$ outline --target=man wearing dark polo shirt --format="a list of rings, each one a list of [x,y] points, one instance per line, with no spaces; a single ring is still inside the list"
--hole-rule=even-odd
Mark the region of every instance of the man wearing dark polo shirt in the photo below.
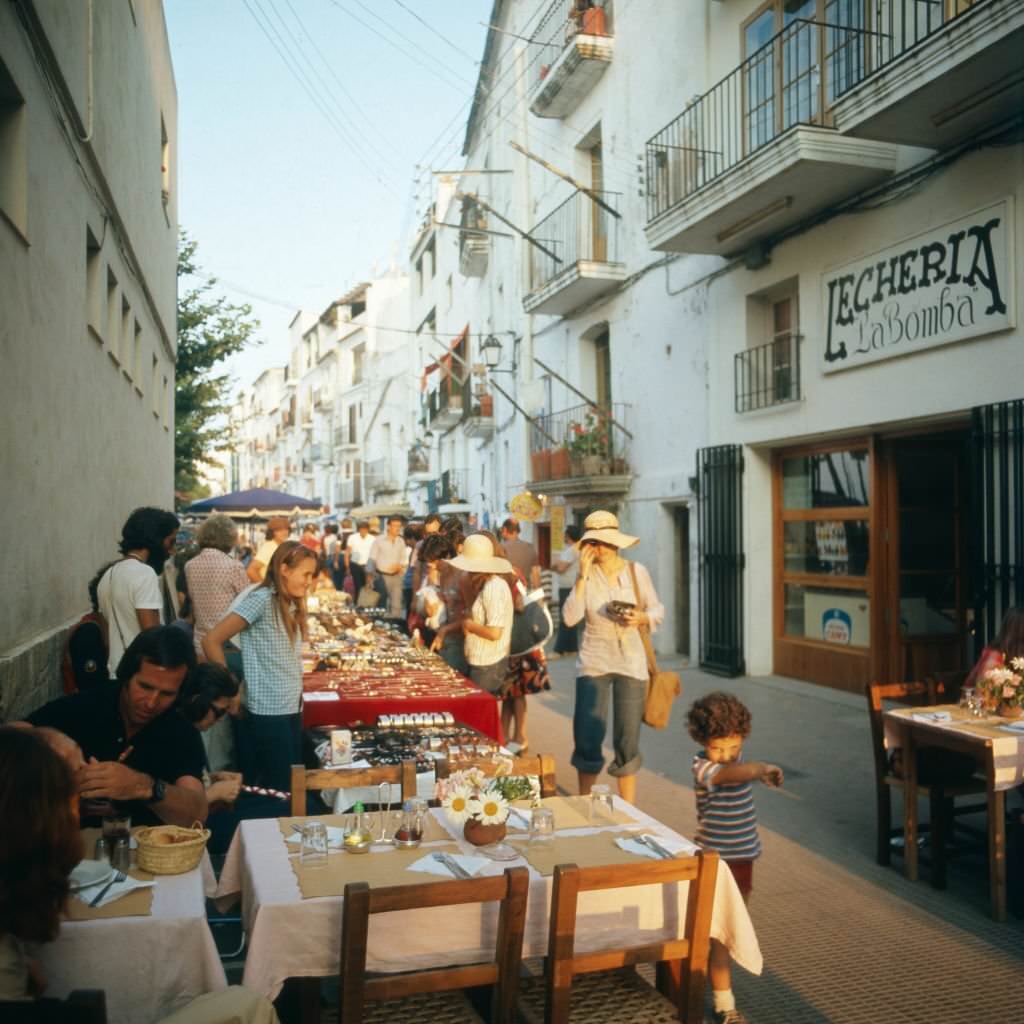
[[[135,637],[117,666],[117,680],[48,703],[27,717],[31,726],[56,728],[80,745],[85,761],[76,776],[82,801],[115,802],[119,810],[131,815],[133,824],[176,824],[184,826],[207,819],[207,804],[202,779],[205,756],[200,734],[176,709],[177,694],[188,671],[196,664],[191,639],[179,628],[161,626],[144,630]],[[87,803],[83,804],[83,825],[88,823]]]

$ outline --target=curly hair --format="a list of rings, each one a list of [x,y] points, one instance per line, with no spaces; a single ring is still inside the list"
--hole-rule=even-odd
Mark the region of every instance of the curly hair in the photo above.
[[[238,535],[238,529],[235,523],[229,516],[222,514],[213,514],[200,525],[197,534],[197,540],[200,548],[213,548],[226,553],[230,551],[237,541]]]
[[[442,559],[448,559],[455,556],[455,548],[448,537],[442,533],[434,533],[424,538],[419,557],[422,564]]]
[[[163,547],[163,540],[180,527],[180,522],[174,514],[165,510],[153,507],[141,507],[134,510],[123,525],[119,550],[124,555],[133,550],[147,549],[152,557],[159,559],[161,569],[166,556]],[[154,564],[155,571],[160,571]]]
[[[0,726],[0,818],[4,828],[0,834],[0,934],[10,934],[24,940],[43,942],[55,939],[69,890],[68,876],[82,856],[82,844],[73,804],[75,789],[69,766],[32,730]]]
[[[694,702],[687,714],[687,725],[689,734],[694,741],[703,744],[711,740],[736,735],[746,737],[751,733],[752,717],[748,708],[734,695],[717,690]]]

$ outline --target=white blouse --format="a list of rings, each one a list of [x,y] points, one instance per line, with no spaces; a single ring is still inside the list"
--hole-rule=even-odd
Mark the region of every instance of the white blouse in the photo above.
[[[654,589],[649,573],[643,565],[634,562],[640,597],[635,594],[628,562],[614,578],[609,580],[597,565],[593,565],[581,598],[578,588],[574,586],[562,609],[563,622],[571,628],[583,619],[585,626],[577,663],[577,674],[590,677],[613,674],[646,680],[648,675],[647,660],[638,628],[621,625],[607,614],[607,603],[615,600],[632,602],[647,613],[652,632],[663,622],[665,610]]]
[[[498,576],[494,576],[486,582],[471,608],[470,618],[478,624],[500,628],[501,634],[497,640],[492,641],[471,632],[465,632],[464,651],[468,665],[482,667],[497,663],[509,655],[511,643],[511,630],[514,613],[513,598],[507,582]]]

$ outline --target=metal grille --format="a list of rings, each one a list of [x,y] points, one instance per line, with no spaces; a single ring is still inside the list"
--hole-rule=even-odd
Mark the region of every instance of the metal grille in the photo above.
[[[1024,605],[1024,398],[1013,401],[972,409],[971,456],[971,499],[970,564],[974,612],[974,657],[978,657],[984,644],[995,635],[1006,612],[1011,607]]]
[[[800,368],[799,335],[789,333],[766,344],[736,354],[734,360],[735,411],[741,413],[799,400],[801,396],[800,385]]]
[[[698,524],[700,612],[699,658],[701,667],[716,674],[735,676],[745,673],[743,645],[743,579],[744,561],[742,527],[742,484],[743,460],[741,446],[725,445],[698,450],[698,491],[699,511]]]

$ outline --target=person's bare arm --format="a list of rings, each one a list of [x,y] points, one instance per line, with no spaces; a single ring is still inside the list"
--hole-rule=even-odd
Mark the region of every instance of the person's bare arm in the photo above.
[[[148,801],[155,781],[152,776],[135,770],[120,762],[91,759],[77,773],[80,796],[87,799],[132,800]],[[199,779],[186,775],[171,782],[165,780],[165,796],[159,801],[148,805],[164,822],[188,827],[195,821],[205,821],[208,809],[204,787]]]
[[[532,566],[530,573],[530,585],[531,589],[536,589],[540,588],[542,584],[541,575],[541,569],[538,563]]]
[[[756,761],[744,763],[733,763],[725,765],[714,774],[714,785],[735,785],[750,781],[760,781],[765,784],[774,787],[781,787],[784,780],[782,768],[769,763]]]
[[[249,624],[246,619],[234,612],[230,612],[203,637],[202,644],[204,654],[207,660],[226,667],[226,658],[224,652],[224,644],[233,637],[246,628]]]
[[[262,581],[263,575],[265,568],[264,564],[253,557],[246,568],[246,574],[248,579],[254,583],[258,583]]]
[[[494,626],[490,626],[478,623],[471,619],[465,619],[462,624],[465,632],[477,635],[489,641],[497,641],[501,636],[502,631],[500,627]]]
[[[137,608],[136,613],[137,618],[141,630],[143,630],[161,625],[159,610],[153,609]]]

